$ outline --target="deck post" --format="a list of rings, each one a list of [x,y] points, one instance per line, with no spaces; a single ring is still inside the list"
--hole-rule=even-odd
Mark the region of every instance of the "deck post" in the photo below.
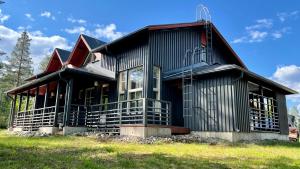
[[[26,104],[25,111],[28,111],[30,98],[30,90],[28,90],[27,93],[26,100]]]
[[[72,94],[73,88],[73,81],[75,80],[71,79],[70,79],[67,84],[66,87],[65,103],[64,119],[64,126],[68,126],[69,118],[71,111]]]
[[[19,96],[19,99],[18,112],[22,111],[21,110],[22,102],[23,96],[22,92]]]
[[[36,87],[35,96],[34,105],[34,109],[37,109],[37,101],[39,93],[39,87]]]
[[[55,102],[55,113],[54,122],[54,126],[58,124],[57,123],[58,113],[60,113],[59,110],[60,104],[60,100],[61,86],[59,79],[57,82],[57,88]]]
[[[44,119],[45,109],[47,105],[48,97],[49,84],[46,84],[46,88],[44,98],[44,102],[42,114],[42,127],[44,124]]]
[[[147,116],[148,104],[146,103],[148,103],[146,98],[143,98],[142,102],[143,100],[143,124],[146,128],[147,124]]]
[[[15,107],[17,98],[17,94],[15,94],[13,99],[11,103],[11,107],[10,118],[9,127],[13,127],[15,116]]]

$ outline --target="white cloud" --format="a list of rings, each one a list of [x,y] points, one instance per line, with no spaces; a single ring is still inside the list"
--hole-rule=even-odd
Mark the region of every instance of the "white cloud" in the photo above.
[[[271,28],[273,25],[273,21],[270,19],[260,19],[255,21],[257,22],[253,25],[248,26],[244,29],[249,30],[257,29],[266,28]]]
[[[40,16],[48,18],[52,18],[50,19],[55,20],[55,18],[56,17],[52,16],[51,12],[47,11],[45,11],[41,13]]]
[[[117,29],[117,28],[115,24],[110,24],[105,26],[101,26],[97,25],[99,26],[95,29],[94,33],[95,31],[95,37],[98,38],[105,38],[109,40],[114,40],[123,36],[125,34],[123,33],[115,30]]]
[[[52,53],[54,48],[71,49],[71,46],[69,46],[68,41],[63,37],[56,35],[50,36],[46,36],[40,31],[31,31],[29,33],[31,40],[30,51],[33,59],[35,70],[37,70],[37,67],[39,63],[43,57]],[[1,37],[0,45],[3,50],[8,54],[10,54],[16,43],[18,38],[20,37],[20,32],[14,30],[10,28],[0,25],[0,39]]]
[[[250,31],[249,34],[250,38],[249,41],[250,43],[255,42],[260,42],[265,39],[268,34],[267,32],[263,32],[259,31],[255,30],[257,31]]]
[[[292,18],[297,19],[298,17],[299,11],[295,10],[297,11],[287,12],[282,12],[277,14],[278,19],[282,22],[286,21],[287,19]]]
[[[87,30],[85,27],[81,26],[74,27],[70,29],[65,29],[64,31],[70,34],[84,34],[97,38],[103,38],[109,41],[111,41],[121,37],[125,34],[124,33],[117,31],[117,26],[114,24],[110,24],[108,25],[97,25],[95,29],[93,30]]]
[[[24,14],[30,21],[34,21],[35,20],[32,16],[31,14],[27,13],[25,14]]]
[[[70,34],[78,34],[85,33],[86,29],[85,27],[81,26],[77,27],[74,27],[70,29],[65,29],[65,33],[66,32]]]
[[[0,11],[0,23],[4,23],[6,21],[10,18],[10,15],[7,15],[3,14],[1,8]]]
[[[272,76],[271,79],[290,88],[295,90],[299,92],[300,93],[300,66],[294,65],[289,65],[287,66],[278,66],[276,70]],[[300,94],[295,94],[295,95],[288,96],[287,98],[293,102],[294,104],[298,104],[298,108],[300,108]]]
[[[86,20],[82,19],[74,19],[73,17],[69,17],[68,19],[67,17],[67,21],[71,22],[72,23],[85,24],[86,24]]]
[[[282,37],[285,33],[288,33],[291,28],[289,27],[285,27],[279,30],[274,31],[271,35],[273,38],[274,39],[278,39]]]

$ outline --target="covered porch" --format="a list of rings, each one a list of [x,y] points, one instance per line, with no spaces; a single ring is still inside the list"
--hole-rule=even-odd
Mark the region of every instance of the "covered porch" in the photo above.
[[[146,98],[141,98],[132,100],[118,101],[117,87],[117,83],[115,79],[85,71],[77,68],[65,68],[57,72],[52,73],[11,90],[7,92],[13,99],[10,115],[9,126],[12,130],[19,131],[45,131],[45,129],[49,131],[63,131],[64,128],[80,128],[89,131],[97,131],[107,133],[120,134],[120,126],[127,125],[141,125],[145,126],[150,125],[171,125],[171,103],[166,101],[157,100]]]

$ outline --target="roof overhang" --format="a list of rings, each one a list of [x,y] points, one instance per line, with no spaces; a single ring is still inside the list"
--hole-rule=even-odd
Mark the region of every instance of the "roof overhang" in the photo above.
[[[14,94],[22,92],[47,83],[52,81],[59,80],[62,78],[73,77],[73,75],[80,75],[84,77],[94,78],[96,80],[113,81],[117,80],[115,78],[104,76],[106,75],[101,75],[93,73],[81,68],[75,68],[65,67],[65,68],[42,77],[38,79],[36,79],[27,83],[10,90],[5,93],[10,94]]]
[[[261,82],[268,85],[278,89],[282,91],[283,93],[287,95],[292,94],[298,94],[298,92],[285,86],[257,74],[241,67],[236,65],[230,64],[228,65],[222,65],[204,66],[194,67],[193,70],[193,76],[201,76],[215,74],[231,71],[237,71],[243,73],[243,77],[247,77],[250,80],[257,82]],[[174,72],[171,74],[167,72],[163,75],[163,80],[167,81],[179,79],[183,77],[182,70],[181,70],[177,72]]]
[[[100,46],[92,50],[92,52],[95,52],[105,50],[110,47],[127,40],[145,32],[160,30],[171,29],[185,28],[192,27],[201,27],[208,23],[206,22],[200,21],[202,22],[179,23],[173,24],[153,25],[147,26],[131,33],[113,41]],[[240,66],[246,69],[248,68],[246,66],[240,58],[234,51],[229,44],[213,24],[209,22],[208,24],[211,24],[212,26],[213,33],[216,35],[215,37],[219,39],[225,46],[228,50],[233,56],[236,59]]]

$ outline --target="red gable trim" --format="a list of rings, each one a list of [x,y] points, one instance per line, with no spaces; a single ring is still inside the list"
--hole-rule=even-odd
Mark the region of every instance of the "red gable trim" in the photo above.
[[[84,61],[86,57],[86,56],[84,56],[80,58],[75,59],[74,57],[79,55],[77,54],[84,54],[86,55],[87,52],[91,51],[91,48],[90,47],[82,35],[80,35],[68,59],[64,65],[72,64],[73,65],[77,67],[81,66]],[[83,43],[84,45],[87,49],[87,51],[78,53],[77,51],[79,47],[80,43],[81,44]]]

